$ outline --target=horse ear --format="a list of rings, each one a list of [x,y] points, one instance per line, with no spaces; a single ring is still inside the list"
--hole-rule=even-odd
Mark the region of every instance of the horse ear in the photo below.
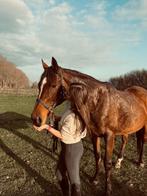
[[[43,67],[45,70],[49,67],[48,66],[43,60],[44,59],[41,59]]]
[[[52,60],[51,64],[55,72],[57,72],[59,67],[59,66],[55,58],[53,57],[52,56]]]

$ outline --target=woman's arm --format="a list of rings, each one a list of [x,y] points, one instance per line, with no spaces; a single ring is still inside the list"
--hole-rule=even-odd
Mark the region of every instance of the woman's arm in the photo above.
[[[60,131],[59,131],[48,125],[48,129],[47,130],[55,136],[59,138],[60,139],[62,139],[62,135],[61,135]]]
[[[45,129],[46,129],[55,136],[59,138],[60,139],[62,139],[62,135],[61,135],[60,131],[57,130],[50,126],[46,124],[43,125],[39,127],[35,126],[36,125],[33,126],[37,131],[41,131]]]

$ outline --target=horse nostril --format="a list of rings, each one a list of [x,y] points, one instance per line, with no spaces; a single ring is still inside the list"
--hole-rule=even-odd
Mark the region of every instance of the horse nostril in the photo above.
[[[42,121],[40,117],[39,116],[35,117],[32,115],[31,116],[31,117],[33,124],[37,126],[41,126]]]
[[[37,115],[36,122],[37,126],[41,126],[41,122],[42,122],[41,118],[38,116]]]

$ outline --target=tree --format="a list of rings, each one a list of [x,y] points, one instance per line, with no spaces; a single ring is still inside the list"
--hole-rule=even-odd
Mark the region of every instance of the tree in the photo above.
[[[25,74],[12,63],[7,60],[7,59],[0,55],[0,88],[28,88],[29,86],[29,80]]]
[[[142,70],[140,71],[134,71],[124,75],[125,76],[115,77],[110,79],[110,82],[118,89],[122,90],[131,86],[135,85],[143,87],[147,89],[147,72],[146,70]]]

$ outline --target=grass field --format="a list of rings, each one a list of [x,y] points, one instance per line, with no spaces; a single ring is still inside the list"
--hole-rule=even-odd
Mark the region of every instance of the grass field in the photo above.
[[[55,174],[56,165],[58,158],[60,147],[56,153],[52,153],[52,144],[51,135],[44,132],[40,133],[33,131],[30,117],[36,97],[26,96],[0,95],[0,195],[3,196],[60,196],[61,192]],[[136,140],[134,136],[130,136],[128,144],[126,148],[125,157],[120,171],[113,168],[112,184],[113,182],[113,196],[147,196],[147,146],[145,146],[144,158],[145,162],[145,168],[138,168],[135,161],[137,160],[136,149]],[[92,151],[92,146],[88,137],[83,142],[85,148],[81,163],[81,173],[80,171],[83,196],[96,196],[94,195],[102,196],[104,193],[104,185],[105,179],[103,166],[99,175],[99,182],[97,186],[89,183],[90,178],[94,172],[94,159]],[[120,141],[120,138],[117,138],[113,159],[115,163]],[[60,113],[64,106],[60,106],[56,112]]]

